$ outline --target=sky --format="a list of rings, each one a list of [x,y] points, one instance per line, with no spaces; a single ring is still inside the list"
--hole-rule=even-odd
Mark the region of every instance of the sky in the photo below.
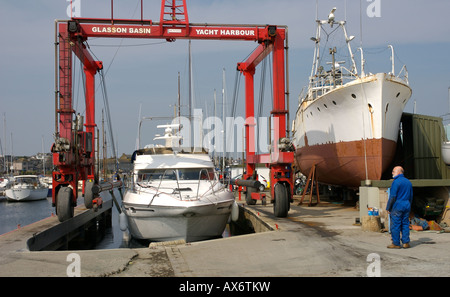
[[[366,72],[389,72],[391,68],[388,44],[394,45],[396,72],[406,64],[413,94],[404,111],[434,116],[440,116],[449,113],[450,61],[450,29],[447,18],[450,0],[280,0],[276,1],[262,0],[186,0],[190,23],[257,24],[288,25],[289,42],[290,120],[294,117],[300,92],[307,83],[310,74],[314,45],[310,38],[315,35],[316,12],[320,19],[326,19],[332,7],[337,7],[336,20],[346,20],[348,33],[356,37],[352,42],[353,52],[361,46],[365,49]],[[44,151],[49,152],[53,140],[55,115],[54,98],[54,19],[68,19],[67,8],[70,3],[65,0],[5,0],[0,2],[0,124],[1,154],[32,155]],[[178,72],[181,78],[182,112],[186,114],[188,95],[188,41],[180,40],[170,43],[163,40],[103,39],[88,39],[89,46],[97,58],[103,62],[114,138],[119,156],[123,153],[131,154],[135,148],[139,116],[172,116],[177,99]],[[222,117],[222,88],[225,88],[225,109],[229,112],[235,86],[236,64],[244,60],[257,46],[254,42],[220,41],[199,41],[192,41],[193,88],[195,105],[207,115],[213,115],[214,89],[217,93],[217,116]],[[80,5],[77,13],[86,18],[107,18],[111,17],[110,0],[78,0]],[[140,18],[140,0],[114,0],[114,18]],[[74,109],[82,115],[85,111],[79,62],[74,62]],[[161,0],[144,0],[143,18],[159,22]],[[96,122],[101,129],[101,112],[104,107],[101,89],[97,84],[96,101]],[[152,124],[146,124],[142,142],[150,142],[156,132]],[[237,116],[243,116],[244,98],[242,94],[238,98]],[[269,115],[271,97],[266,96],[263,113]],[[255,97],[259,95],[259,84],[255,82]],[[241,93],[244,89],[243,78],[240,87]]]

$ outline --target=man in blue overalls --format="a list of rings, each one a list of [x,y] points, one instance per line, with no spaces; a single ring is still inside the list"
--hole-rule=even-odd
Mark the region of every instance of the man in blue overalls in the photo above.
[[[390,248],[410,248],[409,244],[410,240],[409,235],[410,232],[409,227],[409,217],[413,195],[413,190],[411,182],[403,175],[404,170],[401,166],[397,166],[393,169],[392,173],[394,180],[390,189],[390,195],[386,209],[390,215],[391,221],[391,230],[392,244],[387,247]],[[401,241],[403,245],[400,244],[400,232],[401,234]]]

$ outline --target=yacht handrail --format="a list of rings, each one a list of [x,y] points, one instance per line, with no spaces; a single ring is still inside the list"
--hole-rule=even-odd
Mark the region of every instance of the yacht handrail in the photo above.
[[[169,193],[161,192],[160,191],[161,184],[164,179],[164,177],[166,174],[166,172],[170,170],[175,173],[176,181],[177,179],[177,185],[179,189],[179,183],[177,173],[175,169],[166,169],[160,179],[160,181],[158,187],[156,188],[156,192],[153,196],[149,204],[150,205],[152,205],[152,203],[155,197],[162,193],[168,194]],[[182,200],[181,191],[179,191],[180,200]]]
[[[213,195],[215,195],[214,187],[217,183],[217,182],[213,184],[207,168],[204,168],[199,171],[198,185],[197,188],[197,198],[198,200],[199,193],[200,183],[202,179],[201,180],[201,175],[204,170],[206,173],[206,175],[210,184],[211,192],[212,190]],[[213,172],[214,174],[216,173],[214,172]],[[210,201],[210,202],[214,203],[211,201]]]

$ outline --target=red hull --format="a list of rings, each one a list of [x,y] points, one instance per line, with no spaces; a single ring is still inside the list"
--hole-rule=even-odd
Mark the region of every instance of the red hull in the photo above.
[[[308,146],[296,149],[295,156],[295,166],[307,177],[314,163],[316,166],[316,172],[319,182],[332,185],[340,185],[350,187],[359,187],[362,180],[380,180],[383,172],[386,170],[393,160],[396,148],[396,142],[385,139],[369,139],[365,141],[342,142],[337,143]],[[366,171],[366,162],[367,164],[367,174]]]

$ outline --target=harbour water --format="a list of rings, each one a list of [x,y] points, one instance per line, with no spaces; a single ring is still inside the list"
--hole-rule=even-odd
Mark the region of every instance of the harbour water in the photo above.
[[[52,198],[48,197],[45,199],[37,201],[17,202],[8,202],[6,198],[0,196],[0,235],[28,225],[56,214],[55,209],[51,204]],[[111,227],[106,229],[96,237],[96,242],[91,243],[87,246],[82,246],[76,245],[71,249],[99,249],[134,248],[147,247],[149,242],[135,240],[129,238],[128,233],[120,230],[119,221],[119,212],[114,205],[112,211],[112,218]],[[227,224],[227,227],[222,236],[227,237],[232,236]],[[83,197],[79,197],[77,203],[78,206],[83,204]]]
[[[51,204],[51,197],[41,200],[36,201],[18,202],[8,202],[6,198],[2,197],[0,199],[0,234],[6,233],[40,220],[44,219],[52,215],[55,211]]]
[[[55,209],[51,203],[51,197],[38,201],[16,202],[8,202],[7,199],[2,197],[0,200],[0,235],[49,217],[55,214]],[[113,207],[112,212],[112,227],[105,230],[101,237],[101,240],[97,242],[93,248],[96,249],[110,249],[124,247],[125,244],[123,233],[119,227],[117,208]],[[83,204],[83,198],[79,197],[77,205]]]

